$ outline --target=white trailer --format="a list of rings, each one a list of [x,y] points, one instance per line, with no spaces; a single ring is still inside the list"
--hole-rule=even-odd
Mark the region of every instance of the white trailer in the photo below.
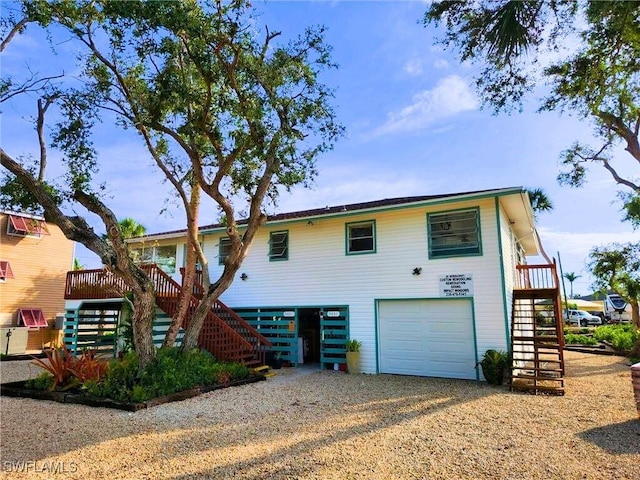
[[[604,306],[605,308],[605,316],[608,321],[612,323],[627,322],[631,322],[631,307],[620,295],[614,294],[609,294],[605,296]]]

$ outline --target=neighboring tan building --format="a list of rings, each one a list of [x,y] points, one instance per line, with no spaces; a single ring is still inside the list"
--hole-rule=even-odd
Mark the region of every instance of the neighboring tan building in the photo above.
[[[41,217],[18,213],[2,211],[0,215],[0,353],[5,354],[7,350],[7,339],[9,344],[8,352],[16,354],[39,351],[60,341],[59,330],[55,330],[56,316],[64,313],[64,294],[66,273],[73,268],[74,243],[66,238],[57,226],[47,222]]]

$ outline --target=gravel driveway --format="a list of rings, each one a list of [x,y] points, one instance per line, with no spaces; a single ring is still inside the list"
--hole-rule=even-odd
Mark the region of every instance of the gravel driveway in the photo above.
[[[634,403],[629,370],[623,358],[567,352],[567,395],[558,397],[513,393],[478,382],[383,375],[349,375],[331,370],[302,375],[291,368],[264,382],[216,391],[194,398],[133,413],[27,399],[1,398],[1,478],[155,479],[228,478],[253,479],[587,479],[640,479],[640,424]],[[28,362],[2,362],[2,383],[29,377]]]

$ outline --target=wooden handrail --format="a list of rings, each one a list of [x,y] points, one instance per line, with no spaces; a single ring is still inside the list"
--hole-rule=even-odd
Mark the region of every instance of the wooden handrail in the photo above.
[[[198,341],[199,346],[209,351],[218,359],[243,362],[253,357],[264,363],[266,349],[272,346],[271,342],[229,308],[221,302],[216,302],[207,314]],[[105,269],[67,271],[65,290],[65,299],[80,300],[122,298],[130,290],[122,279]],[[154,283],[156,302],[160,308],[172,317],[176,316],[178,309],[178,303],[182,287],[155,264],[145,264],[140,266]],[[185,329],[200,301],[198,297],[192,294],[189,300],[189,306],[184,327]]]
[[[517,275],[515,289],[557,289],[559,284],[555,264],[553,264],[529,265],[517,265],[516,268]]]

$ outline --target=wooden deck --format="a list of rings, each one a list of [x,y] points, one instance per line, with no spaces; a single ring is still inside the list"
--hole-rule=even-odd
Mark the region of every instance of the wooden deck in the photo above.
[[[248,365],[264,364],[266,350],[272,346],[271,342],[265,338],[255,329],[222,302],[217,301],[207,315],[198,342],[200,347],[210,351],[213,355],[222,360],[240,361]],[[126,285],[122,279],[105,269],[71,271],[67,273],[65,289],[65,300],[101,300],[117,298],[123,298],[130,289]],[[140,266],[153,281],[156,293],[156,302],[158,307],[172,317],[177,314],[178,302],[182,287],[164,272],[154,263]],[[187,316],[187,325],[191,315],[201,300],[192,294],[189,300],[189,310]]]

